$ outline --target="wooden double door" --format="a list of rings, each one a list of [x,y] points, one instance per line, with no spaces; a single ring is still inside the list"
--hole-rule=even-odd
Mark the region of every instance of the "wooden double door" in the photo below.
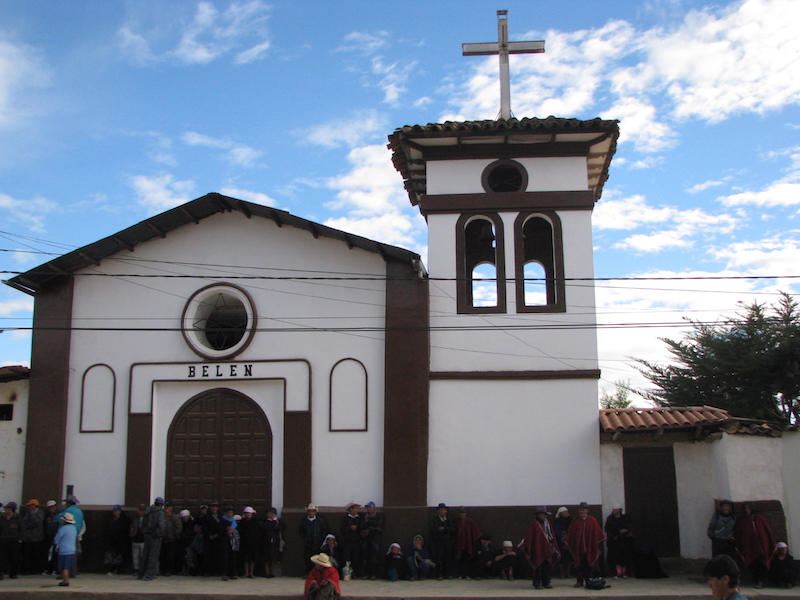
[[[217,500],[223,505],[232,504],[239,513],[245,505],[264,507],[271,505],[272,459],[272,433],[268,420],[259,406],[247,396],[230,389],[216,389],[201,393],[188,401],[175,417],[169,431],[166,497],[176,506],[193,508]]]

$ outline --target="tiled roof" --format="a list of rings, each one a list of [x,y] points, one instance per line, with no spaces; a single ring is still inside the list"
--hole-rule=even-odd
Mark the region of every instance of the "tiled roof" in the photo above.
[[[716,425],[731,419],[731,415],[727,411],[709,406],[700,407],[641,408],[607,409],[600,409],[600,425],[604,433],[643,431],[651,431],[663,429],[695,428],[699,426]]]
[[[603,186],[608,177],[609,164],[615,152],[619,129],[618,121],[598,118],[587,120],[550,117],[544,119],[532,118],[450,122],[422,125],[409,125],[396,129],[388,138],[394,166],[400,173],[412,204],[417,206],[427,193],[426,161],[450,157],[456,155],[460,158],[517,158],[529,156],[585,156],[587,161],[587,189],[593,193],[595,201],[600,198]]]
[[[578,132],[603,130],[614,131],[618,129],[619,120],[605,120],[598,118],[587,120],[583,120],[572,118],[559,118],[550,116],[544,119],[534,118],[486,120],[474,121],[448,121],[439,124],[435,123],[424,125],[409,125],[398,128],[395,132],[414,133],[457,132],[461,131],[484,132],[495,133],[509,131],[561,130]]]
[[[0,383],[4,383],[29,378],[29,368],[27,367],[13,365],[15,366],[4,366],[0,367]]]

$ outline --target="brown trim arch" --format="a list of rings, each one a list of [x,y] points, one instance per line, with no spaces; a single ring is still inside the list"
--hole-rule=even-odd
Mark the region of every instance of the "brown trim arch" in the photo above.
[[[498,213],[492,212],[484,212],[476,214],[462,214],[456,222],[456,266],[457,288],[457,312],[463,314],[479,314],[506,313],[506,286],[504,230],[503,223]],[[489,221],[494,226],[494,263],[496,275],[497,295],[497,306],[487,306],[477,307],[473,305],[472,288],[472,268],[468,267],[467,263],[472,260],[466,237],[466,230],[469,224],[477,220]]]
[[[517,313],[545,313],[566,312],[563,240],[561,223],[560,219],[555,211],[527,211],[519,214],[514,222],[515,254],[516,305]],[[524,273],[527,256],[524,232],[526,224],[533,218],[540,218],[549,223],[552,236],[552,264],[544,265],[547,293],[547,303],[542,305],[525,305],[525,278]]]

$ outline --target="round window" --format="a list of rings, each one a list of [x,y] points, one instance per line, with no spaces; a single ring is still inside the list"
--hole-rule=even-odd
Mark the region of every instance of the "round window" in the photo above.
[[[528,180],[528,176],[526,170],[519,162],[508,159],[502,159],[494,162],[487,166],[482,175],[482,184],[485,191],[498,193],[507,192],[518,192],[527,190]]]
[[[194,294],[185,307],[182,320],[184,337],[194,352],[205,358],[218,359],[232,358],[245,349],[249,343],[255,328],[256,316],[251,299],[244,290],[228,285],[216,284],[200,290]]]

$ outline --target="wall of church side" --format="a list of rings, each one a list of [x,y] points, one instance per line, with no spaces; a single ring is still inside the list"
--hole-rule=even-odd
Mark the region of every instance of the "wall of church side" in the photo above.
[[[528,192],[547,191],[575,191],[587,189],[586,168],[586,157],[539,157],[537,158],[520,158],[514,159],[524,166],[528,174]],[[485,193],[481,183],[481,176],[484,170],[494,159],[430,160],[426,164],[427,195],[449,194]]]
[[[601,498],[597,411],[597,385],[595,380],[523,381],[471,381],[433,380],[430,387],[429,505],[435,506],[441,501],[449,505],[490,506],[516,506],[576,504],[583,501],[599,505]]]
[[[784,432],[781,440],[782,460],[783,458],[782,480],[785,492],[784,505],[786,516],[789,539],[786,540],[791,550],[800,544],[800,433],[794,432]]]
[[[720,443],[677,443],[673,445],[677,491],[679,531],[682,557],[696,559],[709,557],[711,553],[711,545],[706,533],[708,523],[714,511],[714,498],[725,497],[719,493],[715,454]]]
[[[345,243],[322,237],[315,239],[309,232],[234,212],[215,215],[195,225],[187,225],[137,247],[133,253],[123,252],[84,272],[109,276],[76,276],[75,281],[73,323],[76,328],[71,339],[69,404],[65,475],[65,483],[74,485],[76,495],[85,504],[113,504],[124,499],[131,365],[140,363],[214,365],[214,361],[201,358],[190,349],[179,330],[184,307],[194,292],[213,283],[226,282],[247,290],[258,313],[258,330],[235,362],[303,360],[310,364],[312,399],[312,497],[316,504],[342,506],[353,498],[381,502],[382,495],[385,263],[379,254],[348,247]],[[367,376],[368,430],[359,432],[329,431],[330,373],[336,363],[348,357],[363,363]],[[153,488],[147,496],[163,489],[165,435],[175,411],[204,385],[237,389],[244,384],[241,369],[237,377],[195,386],[194,382],[159,383],[154,387]],[[80,433],[82,376],[91,366],[106,364],[115,375],[115,406],[111,433]],[[274,415],[273,383],[245,383],[269,417],[275,438],[273,464],[274,482],[282,478],[280,418]],[[326,281],[290,278],[328,276],[332,273],[374,276],[375,280]],[[121,274],[174,274],[194,276],[187,278],[123,278]],[[351,327],[372,329],[352,335]],[[99,331],[94,328],[119,328],[118,331]],[[331,457],[336,457],[336,468],[331,470]]]
[[[736,502],[751,500],[778,500],[783,502],[785,497],[782,482],[782,459],[781,438],[770,438],[746,435],[724,435],[721,441],[728,467],[728,476],[730,484],[731,499]]]
[[[0,499],[4,502],[14,501],[20,504],[27,502],[29,498],[22,499],[23,487],[23,473],[25,458],[25,450],[27,431],[28,399],[29,381],[25,379],[0,383],[0,404],[9,404],[13,406],[13,416],[11,420],[0,420]],[[41,500],[43,506],[46,499]]]
[[[431,371],[510,370],[577,370],[598,369],[594,290],[591,285],[566,283],[566,313],[516,313],[514,281],[509,281],[507,296],[508,310],[502,314],[457,314],[455,277],[456,273],[455,239],[457,215],[430,214],[428,218],[431,322]],[[559,215],[563,229],[565,274],[567,278],[593,278],[591,223],[589,211],[560,211]],[[507,277],[514,278],[513,238],[515,213],[501,213],[505,230],[506,264]],[[511,330],[514,326],[532,327],[528,329]],[[486,329],[496,327],[495,331]]]
[[[621,502],[624,506],[625,493],[623,461],[623,449],[620,444],[600,444],[601,483],[602,487],[602,514],[606,515],[610,514],[614,503]]]

